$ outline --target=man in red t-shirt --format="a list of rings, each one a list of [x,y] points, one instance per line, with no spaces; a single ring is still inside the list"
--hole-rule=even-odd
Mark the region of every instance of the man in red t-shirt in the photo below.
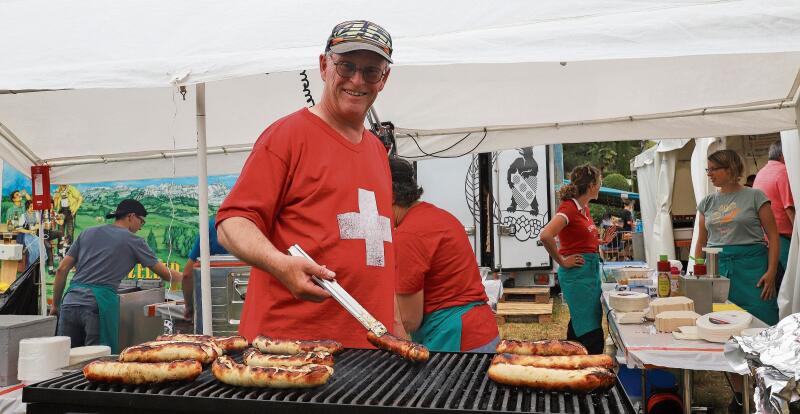
[[[769,161],[757,174],[752,187],[760,190],[770,199],[770,204],[780,236],[780,246],[779,267],[776,277],[776,288],[779,292],[781,282],[788,263],[788,256],[792,235],[795,216],[795,208],[789,182],[788,175],[782,151],[782,145],[780,139],[771,145],[768,153]]]
[[[366,338],[366,330],[322,289],[313,283],[311,275],[336,280],[375,317],[388,327],[392,328],[395,259],[392,241],[391,181],[385,149],[378,139],[363,127],[366,113],[384,86],[389,75],[392,49],[390,36],[382,27],[367,21],[348,21],[334,27],[324,53],[319,58],[320,72],[325,85],[320,103],[309,110],[303,109],[274,122],[260,136],[236,183],[217,213],[218,240],[228,251],[253,266],[247,295],[241,317],[240,333],[250,340],[260,334],[283,338],[339,340],[347,347],[371,347]],[[319,264],[286,254],[287,248],[297,243]]]

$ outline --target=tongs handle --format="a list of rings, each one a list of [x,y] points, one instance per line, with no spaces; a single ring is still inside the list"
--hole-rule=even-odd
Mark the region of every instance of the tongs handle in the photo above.
[[[333,298],[363,325],[368,330],[372,332],[377,336],[381,336],[388,331],[383,324],[376,319],[351,296],[337,281],[333,281],[317,277],[316,275],[312,275],[312,280],[325,290],[331,294]],[[303,257],[316,264],[317,264],[301,247],[296,244],[290,247],[288,251],[291,256]]]

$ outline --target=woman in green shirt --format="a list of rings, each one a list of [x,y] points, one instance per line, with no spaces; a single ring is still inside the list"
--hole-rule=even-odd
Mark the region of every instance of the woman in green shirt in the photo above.
[[[707,196],[698,204],[699,220],[699,235],[694,257],[701,257],[703,247],[722,247],[719,259],[719,274],[730,279],[729,299],[765,323],[773,325],[779,321],[775,287],[780,244],[776,223],[767,197],[759,190],[744,186],[738,182],[744,173],[743,161],[737,153],[731,150],[721,150],[709,155],[706,173],[718,191]]]

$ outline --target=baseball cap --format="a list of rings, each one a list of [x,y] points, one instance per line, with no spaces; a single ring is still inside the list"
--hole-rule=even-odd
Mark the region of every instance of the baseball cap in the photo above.
[[[392,52],[392,42],[390,34],[382,27],[372,22],[364,20],[352,20],[337,24],[333,29],[328,39],[325,51],[330,51],[336,53],[345,53],[357,50],[366,50],[374,52],[385,58],[389,63],[393,63],[391,58]]]
[[[132,199],[123,199],[118,205],[115,211],[108,213],[105,217],[109,219],[117,217],[121,217],[132,212],[138,216],[144,217],[148,214],[145,208],[139,201]]]

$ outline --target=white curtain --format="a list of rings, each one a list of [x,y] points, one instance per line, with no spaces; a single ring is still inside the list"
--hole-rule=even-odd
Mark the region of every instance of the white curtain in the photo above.
[[[800,228],[796,217],[795,221],[787,267],[778,297],[779,314],[781,318],[800,311],[800,267],[797,262],[800,258],[800,249],[798,236]],[[781,132],[782,147],[793,197],[796,205],[800,198],[800,138],[797,130]]]
[[[679,150],[688,143],[689,139],[660,140],[656,147],[644,152],[635,158],[632,164],[632,169],[636,171],[639,187],[646,255],[647,264],[651,267],[655,267],[659,255],[666,254],[672,259],[676,258],[671,214],[672,200],[672,193]]]
[[[707,166],[707,160],[708,154],[719,149],[722,140],[718,138],[699,138],[695,140],[695,146],[691,158],[691,175],[695,198],[697,204],[706,196],[715,190],[707,176],[705,169]],[[695,219],[691,245],[690,256],[693,256],[698,241],[699,229],[699,211]],[[690,257],[687,270],[692,270],[695,262]]]

